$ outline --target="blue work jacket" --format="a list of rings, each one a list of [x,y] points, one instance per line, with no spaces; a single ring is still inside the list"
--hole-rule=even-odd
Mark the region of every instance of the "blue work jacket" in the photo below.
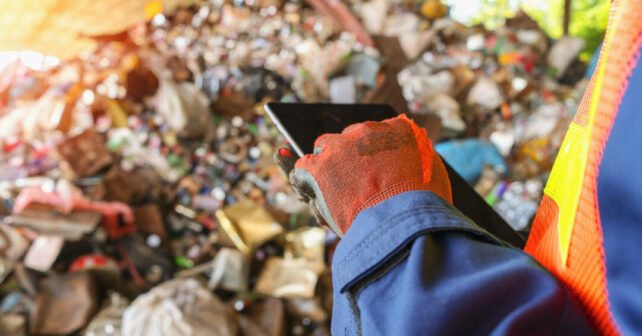
[[[445,201],[429,191],[411,191],[394,196],[360,213],[338,246],[332,263],[334,294],[332,321],[332,335],[591,335],[591,329],[573,296],[555,277],[523,251],[506,245],[478,226]]]

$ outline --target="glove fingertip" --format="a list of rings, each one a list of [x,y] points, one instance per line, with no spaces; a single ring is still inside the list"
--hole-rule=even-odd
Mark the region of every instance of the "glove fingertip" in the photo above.
[[[315,199],[315,192],[312,186],[314,177],[305,169],[296,167],[289,173],[289,179],[292,186],[299,195],[306,199]]]

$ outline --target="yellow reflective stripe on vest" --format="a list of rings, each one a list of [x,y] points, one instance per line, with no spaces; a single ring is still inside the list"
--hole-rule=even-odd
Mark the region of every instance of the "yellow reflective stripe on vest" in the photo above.
[[[585,128],[573,123],[571,123],[559,151],[548,181],[545,188],[544,193],[548,196],[557,204],[559,213],[558,222],[559,248],[562,261],[562,265],[566,265],[570,240],[583,181],[590,140],[590,132]]]
[[[608,51],[613,39],[612,34],[607,34],[603,47],[601,65],[596,69],[597,74],[589,108],[589,119],[586,127],[571,123],[559,151],[544,192],[548,196],[555,202],[558,208],[558,239],[561,264],[566,268],[568,257],[569,247],[582,188],[587,161],[591,135],[594,127],[595,118],[605,73],[605,67]]]

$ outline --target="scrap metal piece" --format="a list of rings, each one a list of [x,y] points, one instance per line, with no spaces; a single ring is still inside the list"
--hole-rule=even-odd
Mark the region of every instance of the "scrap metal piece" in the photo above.
[[[93,175],[112,163],[112,158],[109,152],[105,146],[102,138],[94,129],[88,129],[76,136],[69,138],[57,147],[57,152],[70,168],[76,177],[85,177]]]
[[[86,326],[97,307],[97,293],[93,278],[88,272],[78,272],[59,276],[55,275],[40,280],[39,291],[35,301],[35,306],[30,319],[30,333],[34,335],[65,335],[76,331]]]

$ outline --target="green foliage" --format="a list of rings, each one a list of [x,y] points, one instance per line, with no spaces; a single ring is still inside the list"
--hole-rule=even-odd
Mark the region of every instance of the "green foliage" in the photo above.
[[[505,18],[513,16],[515,12],[514,6],[510,6],[513,1],[507,0],[481,0],[480,10],[477,17],[473,19],[474,23],[481,23],[488,29],[495,29],[503,24],[505,20]]]
[[[494,29],[503,24],[506,17],[511,17],[521,7],[529,16],[539,23],[540,27],[553,39],[557,39],[563,35],[563,24],[564,0],[444,0],[449,6],[475,8],[477,14],[465,18],[466,24],[483,24],[488,29]],[[586,47],[582,57],[584,61],[588,59],[602,41],[607,26],[610,0],[571,0],[571,14],[569,30],[570,35],[584,38],[586,42]]]
[[[607,27],[610,1],[608,0],[571,0],[571,13],[569,31],[569,35],[581,37],[586,41],[586,47],[581,57],[584,60],[588,60],[601,42]],[[521,1],[520,6],[530,16],[539,23],[543,30],[552,38],[560,38],[563,34],[563,22],[564,0],[536,0],[534,1]]]

